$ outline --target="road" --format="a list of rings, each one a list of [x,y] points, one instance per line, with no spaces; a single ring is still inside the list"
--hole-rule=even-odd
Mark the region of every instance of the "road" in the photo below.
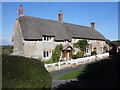
[[[106,80],[101,83],[98,82],[100,81],[92,82],[94,81],[84,80],[79,80],[81,81],[73,80],[75,81],[67,80],[56,80],[57,77],[73,71],[76,70],[80,70],[78,69],[83,68],[87,66],[87,65],[78,66],[69,68],[62,70],[58,71],[50,72],[50,74],[52,78],[52,88],[59,88],[64,87],[68,88],[72,87],[76,87],[76,86],[81,88],[81,87],[85,88],[83,87],[96,88],[102,87],[105,88],[112,88],[119,87],[118,82],[118,75],[119,77],[118,71],[119,69],[118,68],[120,64],[120,59],[119,61],[120,55],[120,54],[116,54],[118,55],[108,58],[110,61],[109,67],[110,67],[107,71],[107,73],[103,75],[106,77]]]

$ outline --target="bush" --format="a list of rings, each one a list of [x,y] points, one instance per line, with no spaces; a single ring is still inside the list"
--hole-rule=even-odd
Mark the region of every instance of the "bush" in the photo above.
[[[92,51],[94,52],[91,52],[91,55],[97,55],[96,51]]]
[[[12,53],[13,51],[13,46],[7,45],[3,46],[0,46],[0,49],[2,49],[2,53],[0,54],[4,54],[8,55]]]
[[[73,59],[77,59],[77,55],[73,55],[72,58]]]
[[[55,63],[56,62],[60,59],[61,53],[62,48],[63,48],[62,44],[59,45],[58,44],[52,53],[52,61],[53,59]]]
[[[14,56],[4,55],[2,57],[2,85],[3,89],[6,88],[50,88],[51,86],[51,84],[52,80],[50,75],[46,69],[45,69],[44,65],[41,61],[34,59],[27,58],[18,56]]]
[[[88,44],[87,40],[79,40],[79,41],[73,44],[73,48],[74,47],[78,48],[84,52],[87,46],[88,48],[89,44]]]
[[[47,64],[56,63],[54,61],[50,59],[51,60],[43,61],[43,63]]]
[[[82,51],[78,51],[76,55],[78,59],[79,58],[82,58],[84,56],[84,52]]]

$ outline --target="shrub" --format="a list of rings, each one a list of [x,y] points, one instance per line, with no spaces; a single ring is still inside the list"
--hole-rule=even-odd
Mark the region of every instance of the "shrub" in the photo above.
[[[44,65],[41,61],[34,59],[27,58],[18,56],[14,56],[4,55],[2,57],[2,85],[3,89],[6,88],[50,88],[51,86],[51,84],[52,80],[50,75],[46,69],[45,69]]]
[[[0,46],[0,49],[2,49],[2,54],[4,54],[8,55],[13,52],[13,46],[7,45],[3,46]]]
[[[97,55],[96,51],[92,51],[94,52],[91,52],[91,55]]]
[[[53,60],[49,59],[50,60],[43,61],[43,63],[48,64],[55,63]]]
[[[82,51],[78,51],[76,55],[78,59],[79,58],[82,58],[84,56],[84,52]]]
[[[60,62],[66,61],[64,60],[60,60]]]
[[[79,40],[79,41],[73,44],[73,48],[74,47],[78,48],[84,52],[87,46],[88,48],[89,44],[88,44],[87,40]]]
[[[77,55],[73,55],[72,58],[73,59],[77,59]]]
[[[59,45],[58,44],[52,53],[52,61],[53,59],[56,63],[60,58],[61,54],[61,51],[63,48],[62,44]]]

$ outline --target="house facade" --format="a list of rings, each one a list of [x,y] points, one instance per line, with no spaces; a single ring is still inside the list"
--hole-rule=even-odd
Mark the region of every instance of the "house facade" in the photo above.
[[[69,60],[72,56],[77,50],[78,49],[73,48],[73,44],[80,40],[86,39],[89,44],[89,46],[90,47],[86,48],[85,55],[90,55],[92,51],[96,51],[98,55],[102,53],[107,51],[105,50],[109,50],[109,46],[106,42],[106,38],[100,33],[96,30],[95,29],[95,23],[93,22],[91,23],[91,27],[87,27],[85,26],[68,23],[63,22],[63,15],[61,10],[59,14],[58,15],[58,21],[45,19],[34,17],[28,16],[24,16],[23,14],[23,10],[22,6],[20,6],[19,11],[19,16],[16,20],[16,21],[12,38],[12,40],[14,43],[14,49],[12,55],[18,55],[28,57],[37,58],[41,58],[42,60],[46,60],[51,58],[52,56],[52,51],[55,49],[56,45],[62,44],[63,46],[62,54],[62,58]]]

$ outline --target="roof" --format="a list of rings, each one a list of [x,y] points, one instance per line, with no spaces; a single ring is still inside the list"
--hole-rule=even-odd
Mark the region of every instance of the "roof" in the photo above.
[[[45,35],[50,36],[54,36],[55,38],[55,40],[67,40],[72,41],[70,40],[74,37],[75,38],[80,38],[93,39],[98,40],[96,39],[102,40],[106,40],[106,38],[101,34],[97,31],[89,27],[78,25],[67,23],[61,23],[58,21],[51,20],[39,18],[28,16],[23,16],[19,17],[19,20],[22,32],[24,39],[42,39],[42,36]]]
[[[64,45],[62,50],[65,50],[70,47],[72,48],[72,46],[71,45],[67,43],[67,44]]]

